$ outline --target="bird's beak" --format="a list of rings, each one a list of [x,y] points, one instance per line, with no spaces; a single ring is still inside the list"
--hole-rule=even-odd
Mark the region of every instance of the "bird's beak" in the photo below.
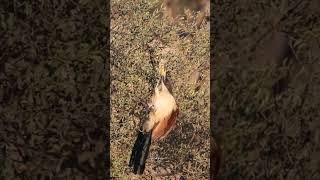
[[[164,67],[164,65],[161,65],[159,68],[160,80],[163,82],[165,80],[166,76],[166,71]]]

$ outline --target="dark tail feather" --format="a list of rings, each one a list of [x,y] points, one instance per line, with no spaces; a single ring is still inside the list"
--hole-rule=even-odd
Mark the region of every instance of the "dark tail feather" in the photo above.
[[[149,149],[151,142],[151,137],[152,133],[150,132],[144,133],[139,131],[138,136],[133,147],[131,156],[129,164],[130,167],[133,167],[133,173],[135,174],[139,174],[139,175],[143,174],[145,167],[146,160],[148,156]]]

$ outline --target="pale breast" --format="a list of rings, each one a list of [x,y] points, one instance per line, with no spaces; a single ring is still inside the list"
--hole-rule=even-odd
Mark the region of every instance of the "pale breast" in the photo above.
[[[176,110],[176,104],[175,100],[171,94],[165,93],[160,93],[160,94],[154,101],[155,113],[157,117],[166,117],[170,115],[175,108]]]

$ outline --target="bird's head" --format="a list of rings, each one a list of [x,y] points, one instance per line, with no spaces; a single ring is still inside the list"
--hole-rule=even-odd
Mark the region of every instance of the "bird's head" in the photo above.
[[[166,71],[163,63],[162,62],[159,66],[159,69],[160,79],[162,82],[166,80]]]
[[[156,86],[157,91],[169,91],[171,94],[172,90],[172,88],[169,78],[170,80],[170,74],[168,74],[165,68],[165,63],[168,61],[164,60],[161,60],[159,64],[159,72],[160,78],[159,78]]]

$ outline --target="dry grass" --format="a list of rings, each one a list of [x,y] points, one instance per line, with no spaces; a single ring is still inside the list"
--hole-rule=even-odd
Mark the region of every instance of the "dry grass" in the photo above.
[[[173,26],[167,21],[162,18],[162,12],[156,8],[157,2],[144,0],[140,1],[130,1],[118,0],[111,3],[111,121],[111,175],[116,178],[129,179],[133,178],[127,168],[130,155],[140,121],[146,118],[143,106],[149,101],[157,76],[157,69],[159,61],[163,59],[168,61],[166,65],[173,88],[173,92],[181,111],[175,128],[165,140],[152,144],[144,178],[154,177],[161,172],[169,173],[173,177],[182,177],[188,179],[209,179],[209,113],[210,102],[209,93],[209,72],[210,66],[209,55],[209,23],[204,23],[199,31],[183,19]],[[192,84],[191,76],[195,69],[199,71],[202,78],[197,85]]]

